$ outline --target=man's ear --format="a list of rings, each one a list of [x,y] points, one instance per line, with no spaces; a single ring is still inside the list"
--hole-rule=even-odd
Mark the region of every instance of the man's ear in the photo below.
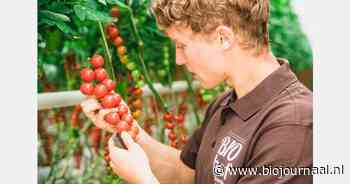
[[[221,46],[223,50],[227,50],[233,46],[234,40],[234,34],[231,28],[230,28],[226,26],[221,25],[216,28],[215,33],[217,36],[217,40]]]

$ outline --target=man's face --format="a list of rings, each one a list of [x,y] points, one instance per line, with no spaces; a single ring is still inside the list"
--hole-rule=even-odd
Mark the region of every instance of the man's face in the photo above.
[[[166,30],[166,34],[175,42],[176,46],[176,64],[181,65],[185,65],[188,71],[192,73],[194,78],[199,81],[204,88],[212,88],[216,86],[226,78],[224,74],[225,68],[223,52],[222,48],[217,39],[217,35],[213,35],[193,34],[190,28],[178,28],[172,27]]]

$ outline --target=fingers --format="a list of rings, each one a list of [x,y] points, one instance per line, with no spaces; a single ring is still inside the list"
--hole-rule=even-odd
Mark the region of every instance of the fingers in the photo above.
[[[89,118],[93,121],[97,120],[96,119],[96,112],[94,112],[101,108],[101,106],[95,98],[90,98],[88,99],[87,99],[82,102],[81,101],[81,106],[83,111],[86,115]]]
[[[108,142],[108,144],[109,154],[112,161],[118,161],[118,159],[123,158],[123,154],[125,154],[126,150],[121,148],[116,147],[114,144],[114,142],[112,138],[110,138]]]
[[[114,141],[112,137],[108,140],[108,148],[111,153],[112,149],[113,151],[116,146],[114,145]]]
[[[105,115],[108,114],[108,113],[116,110],[116,108],[111,108],[113,109],[101,109],[98,113],[96,119],[95,125],[102,129],[112,132],[114,132],[114,130],[113,126],[107,123],[104,119]]]
[[[123,139],[125,146],[126,144],[127,149],[128,149],[135,143],[132,138],[128,133],[124,132],[122,132],[121,135],[122,141]]]
[[[81,106],[84,113],[88,113],[94,111],[95,111],[101,108],[101,106],[95,98],[89,98],[81,102]]]

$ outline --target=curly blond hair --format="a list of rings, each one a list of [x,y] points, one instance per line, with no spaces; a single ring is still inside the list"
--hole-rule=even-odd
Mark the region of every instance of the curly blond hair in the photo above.
[[[269,48],[268,28],[269,10],[269,1],[265,0],[153,0],[151,6],[151,11],[156,18],[158,26],[162,29],[166,29],[173,25],[182,24],[180,25],[190,26],[194,33],[209,33],[215,29],[218,25],[225,25],[231,28],[242,39],[239,43],[240,47],[246,49],[253,49],[258,52],[265,48]]]

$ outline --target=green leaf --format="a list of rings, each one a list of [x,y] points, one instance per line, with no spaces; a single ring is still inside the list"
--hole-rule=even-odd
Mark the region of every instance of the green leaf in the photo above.
[[[49,4],[49,0],[39,0],[38,3],[38,5],[39,7],[44,5]]]
[[[94,9],[86,6],[79,5],[75,5],[74,8],[74,10],[76,14],[79,18],[82,21],[86,19],[94,21],[109,22],[110,22],[113,20],[107,13],[100,11]]]
[[[84,5],[89,8],[93,9],[97,9],[98,7],[98,2],[97,4],[96,0],[84,0]]]
[[[126,92],[128,87],[128,83],[124,81],[120,81],[118,85],[117,84],[116,92],[122,95],[123,99],[125,99],[127,94],[127,92]]]
[[[69,136],[70,138],[74,138],[75,139],[79,137],[79,130],[75,128],[71,128],[69,131]]]
[[[46,64],[46,62],[43,66],[44,71],[48,81],[51,82],[55,81],[58,75],[58,69],[56,65],[52,64]]]
[[[55,21],[51,20],[52,19],[43,18],[39,20],[38,24],[40,27],[43,23],[44,24],[51,26],[55,25]]]
[[[79,5],[75,5],[73,8],[75,13],[81,21],[84,21],[86,17],[86,12],[85,14],[86,10],[86,7]]]
[[[91,20],[96,21],[107,22],[111,22],[113,20],[107,13],[98,11],[96,10],[87,8],[86,13],[88,19]]]
[[[71,34],[75,35],[77,34],[70,26],[63,22],[55,22],[55,25],[63,32],[67,34]]]
[[[107,4],[105,0],[98,0],[98,2],[106,6],[107,6]]]
[[[49,18],[56,21],[70,22],[70,18],[67,16],[63,14],[54,12],[47,10],[43,10],[39,12],[39,13],[45,17]]]
[[[107,3],[110,4],[114,5],[117,4],[118,0],[106,0]]]
[[[71,6],[67,5],[65,2],[59,1],[55,1],[57,2],[51,2],[48,9],[57,13],[66,14],[66,15],[72,13],[73,10],[72,10]]]
[[[122,12],[123,11],[130,9],[127,5],[122,2],[121,2],[118,0],[106,0],[107,2],[108,3],[114,5],[118,5],[118,6]]]

